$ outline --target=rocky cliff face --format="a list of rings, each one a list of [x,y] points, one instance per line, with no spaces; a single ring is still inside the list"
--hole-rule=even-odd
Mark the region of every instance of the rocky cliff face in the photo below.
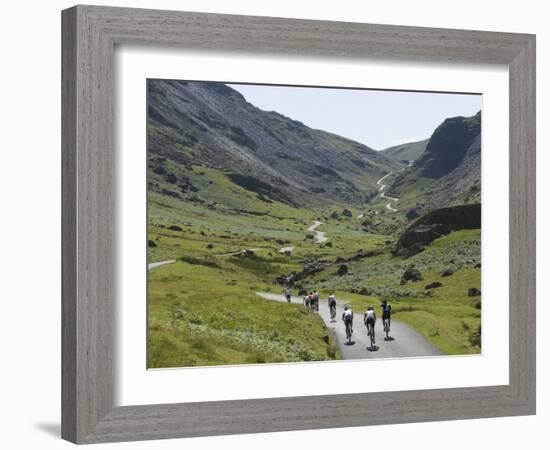
[[[449,174],[460,166],[464,160],[473,144],[479,153],[480,146],[481,118],[480,112],[474,116],[466,118],[464,117],[456,117],[447,119],[435,130],[428,143],[425,151],[417,161],[415,165],[416,170],[419,175],[437,179]]]
[[[458,117],[446,119],[434,132],[428,143],[424,152],[414,163],[411,167],[399,174],[389,189],[389,195],[399,197],[407,195],[416,197],[418,212],[426,212],[438,207],[450,205],[474,203],[480,202],[481,180],[481,112],[471,117]]]
[[[243,96],[235,90],[221,83],[162,80],[148,80],[148,156],[150,180],[165,176],[161,166],[167,163],[181,167],[203,166],[219,170],[230,176],[231,181],[248,189],[259,189],[259,195],[297,205],[324,199],[349,203],[362,203],[376,188],[376,180],[396,166],[395,162],[364,145],[324,131],[312,129],[279,113],[264,111],[247,102]]]

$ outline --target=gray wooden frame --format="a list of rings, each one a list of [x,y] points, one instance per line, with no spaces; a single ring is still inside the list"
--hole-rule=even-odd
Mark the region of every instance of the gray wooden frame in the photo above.
[[[76,6],[62,12],[62,206],[63,210],[62,283],[62,438],[78,443],[85,443],[280,431],[531,414],[535,411],[535,35],[256,17],[88,6]],[[114,204],[113,187],[113,59],[114,45],[120,43],[145,44],[162,46],[293,55],[358,58],[370,57],[426,61],[504,64],[509,68],[510,100],[510,316],[518,319],[510,324],[510,377],[508,385],[483,387],[232,401],[114,407],[112,354],[114,298],[113,227]]]

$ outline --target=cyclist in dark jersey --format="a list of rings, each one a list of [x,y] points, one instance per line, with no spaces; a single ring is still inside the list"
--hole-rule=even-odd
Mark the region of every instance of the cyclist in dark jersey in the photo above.
[[[386,331],[386,325],[387,323],[388,330],[391,326],[391,320],[392,308],[390,304],[389,304],[387,300],[383,300],[381,305],[380,305],[382,309],[382,318],[384,326],[384,331]]]
[[[328,298],[328,304],[331,317],[331,321],[333,322],[335,321],[336,313],[336,299],[333,293],[331,293]]]
[[[292,291],[290,287],[288,287],[285,291],[285,296],[288,303],[292,302],[291,301]]]

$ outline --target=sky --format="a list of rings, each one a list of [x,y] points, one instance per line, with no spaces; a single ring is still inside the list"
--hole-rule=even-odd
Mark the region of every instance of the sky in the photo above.
[[[475,115],[481,108],[481,95],[368,90],[362,89],[342,89],[228,84],[242,94],[247,101],[265,111],[276,111],[286,116],[299,121],[312,128],[325,130],[357,141],[377,150],[400,144],[429,138],[437,126],[448,117]]]

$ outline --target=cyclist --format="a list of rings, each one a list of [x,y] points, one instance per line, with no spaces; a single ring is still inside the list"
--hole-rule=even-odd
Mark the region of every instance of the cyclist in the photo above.
[[[382,316],[384,331],[389,332],[390,330],[392,309],[391,304],[389,304],[387,300],[383,300],[381,305],[380,305],[382,309]]]
[[[308,296],[309,301],[308,304],[311,310],[315,309],[314,308],[314,301],[313,292],[311,291]]]
[[[316,311],[319,311],[319,303],[320,297],[317,291],[315,290],[313,294],[314,307]]]
[[[347,305],[344,306],[344,311],[342,315],[342,319],[345,325],[347,341],[349,345],[351,342],[351,336],[353,332],[353,312],[351,308]]]
[[[331,293],[328,298],[328,304],[330,312],[331,320],[331,322],[335,322],[336,312],[336,299],[333,293]]]
[[[371,344],[375,344],[375,329],[376,315],[373,307],[371,306],[370,305],[364,315],[364,320],[365,326],[366,326],[369,333],[369,337],[370,336],[372,332],[371,340]]]
[[[292,302],[291,301],[292,290],[289,286],[285,291],[285,296],[288,303]]]

